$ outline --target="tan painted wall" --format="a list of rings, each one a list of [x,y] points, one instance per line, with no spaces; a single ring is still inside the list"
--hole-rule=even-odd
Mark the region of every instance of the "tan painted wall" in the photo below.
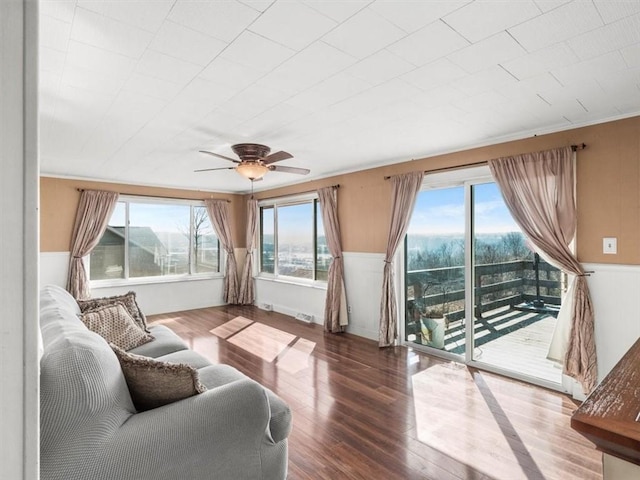
[[[386,248],[390,210],[390,185],[384,176],[422,169],[427,170],[485,161],[492,158],[585,142],[588,148],[578,152],[577,181],[578,226],[577,235],[578,258],[583,262],[629,264],[640,264],[640,117],[633,118],[449,154],[416,160],[256,193],[256,198],[262,199],[304,192],[339,183],[338,201],[344,251],[356,252],[383,253]],[[204,198],[202,192],[176,190],[43,178],[41,188],[41,223],[42,251],[68,251],[71,231],[79,197],[76,188],[94,188],[115,189],[123,193]],[[232,214],[234,218],[234,238],[237,247],[245,247],[244,231],[239,227],[245,223],[245,196],[212,194],[216,197],[232,199]],[[606,236],[618,237],[618,255],[602,255],[602,238]]]
[[[640,116],[628,119],[454,153],[416,160],[258,193],[256,197],[261,199],[298,193],[334,184],[340,184],[338,201],[344,251],[356,252],[385,253],[390,213],[390,201],[391,187],[385,176],[422,169],[426,170],[457,166],[504,156],[547,149],[566,145],[586,143],[588,148],[578,152],[577,171],[577,197],[578,215],[577,248],[579,260],[583,262],[629,264],[640,264]],[[618,237],[618,255],[602,255],[602,240],[604,236]]]
[[[232,230],[236,246],[245,245],[244,228],[240,228],[245,222],[245,214],[241,195],[223,194],[200,191],[160,188],[101,182],[97,182],[46,177],[40,177],[40,219],[41,231],[40,248],[42,252],[62,252],[70,250],[71,236],[80,196],[78,189],[90,189],[116,191],[122,194],[131,194],[161,197],[195,199],[202,200],[208,198],[226,199],[231,201],[230,206],[230,213],[233,219]]]

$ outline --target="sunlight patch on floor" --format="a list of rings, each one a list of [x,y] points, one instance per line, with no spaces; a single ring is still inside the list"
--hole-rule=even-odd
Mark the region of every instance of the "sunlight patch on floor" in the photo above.
[[[552,477],[539,477],[540,473],[528,447],[521,437],[526,430],[535,431],[537,426],[516,424],[512,417],[512,410],[499,403],[499,385],[493,384],[490,389],[482,378],[474,379],[466,366],[454,363],[448,363],[423,370],[412,377],[417,436],[420,441],[498,480],[509,480]],[[522,475],[514,476],[514,471],[518,471]],[[509,472],[508,478],[500,471]],[[500,467],[509,464],[509,469]],[[512,382],[509,388],[514,388]]]
[[[299,338],[292,346],[289,350],[286,351],[282,357],[278,358],[277,367],[280,369],[292,374],[297,373],[305,369],[309,366],[309,359],[317,343],[301,338]]]
[[[309,360],[315,347],[316,343],[272,327],[259,323],[241,316],[239,316],[209,331],[211,333],[248,352],[259,357],[264,361],[271,362],[277,361],[277,368],[292,374],[297,373],[309,367]]]
[[[253,321],[241,316],[239,316],[211,330],[210,329],[210,333],[225,339],[238,332],[249,325],[253,323]]]

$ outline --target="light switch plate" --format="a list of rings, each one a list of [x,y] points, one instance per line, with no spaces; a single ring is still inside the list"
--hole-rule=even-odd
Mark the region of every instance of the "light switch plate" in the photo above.
[[[617,238],[615,237],[606,237],[604,238],[603,239],[603,253],[606,254],[617,254]]]

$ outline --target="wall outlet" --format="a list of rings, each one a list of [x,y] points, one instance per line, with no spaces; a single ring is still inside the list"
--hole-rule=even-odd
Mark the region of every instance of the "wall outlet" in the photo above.
[[[603,238],[603,254],[617,254],[617,238],[615,237],[607,237]]]
[[[347,308],[347,312],[350,316],[352,313],[352,306],[350,305],[349,304]]]
[[[261,308],[263,310],[268,311],[272,311],[273,309],[273,305],[268,303],[263,303],[258,307]]]

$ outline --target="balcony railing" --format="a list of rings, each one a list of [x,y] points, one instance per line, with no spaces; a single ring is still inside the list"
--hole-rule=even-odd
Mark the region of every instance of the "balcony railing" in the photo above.
[[[474,313],[476,318],[482,318],[483,313],[507,306],[515,308],[519,305],[541,299],[546,305],[560,306],[560,293],[563,286],[562,277],[558,269],[543,261],[525,260],[513,261],[480,265],[476,265],[474,271],[474,286],[475,300]],[[459,320],[465,317],[464,300],[465,296],[464,281],[464,265],[439,268],[408,271],[406,279],[408,287],[419,282],[422,292],[422,306],[439,312],[446,316],[449,321]],[[409,301],[415,300],[408,294]]]

